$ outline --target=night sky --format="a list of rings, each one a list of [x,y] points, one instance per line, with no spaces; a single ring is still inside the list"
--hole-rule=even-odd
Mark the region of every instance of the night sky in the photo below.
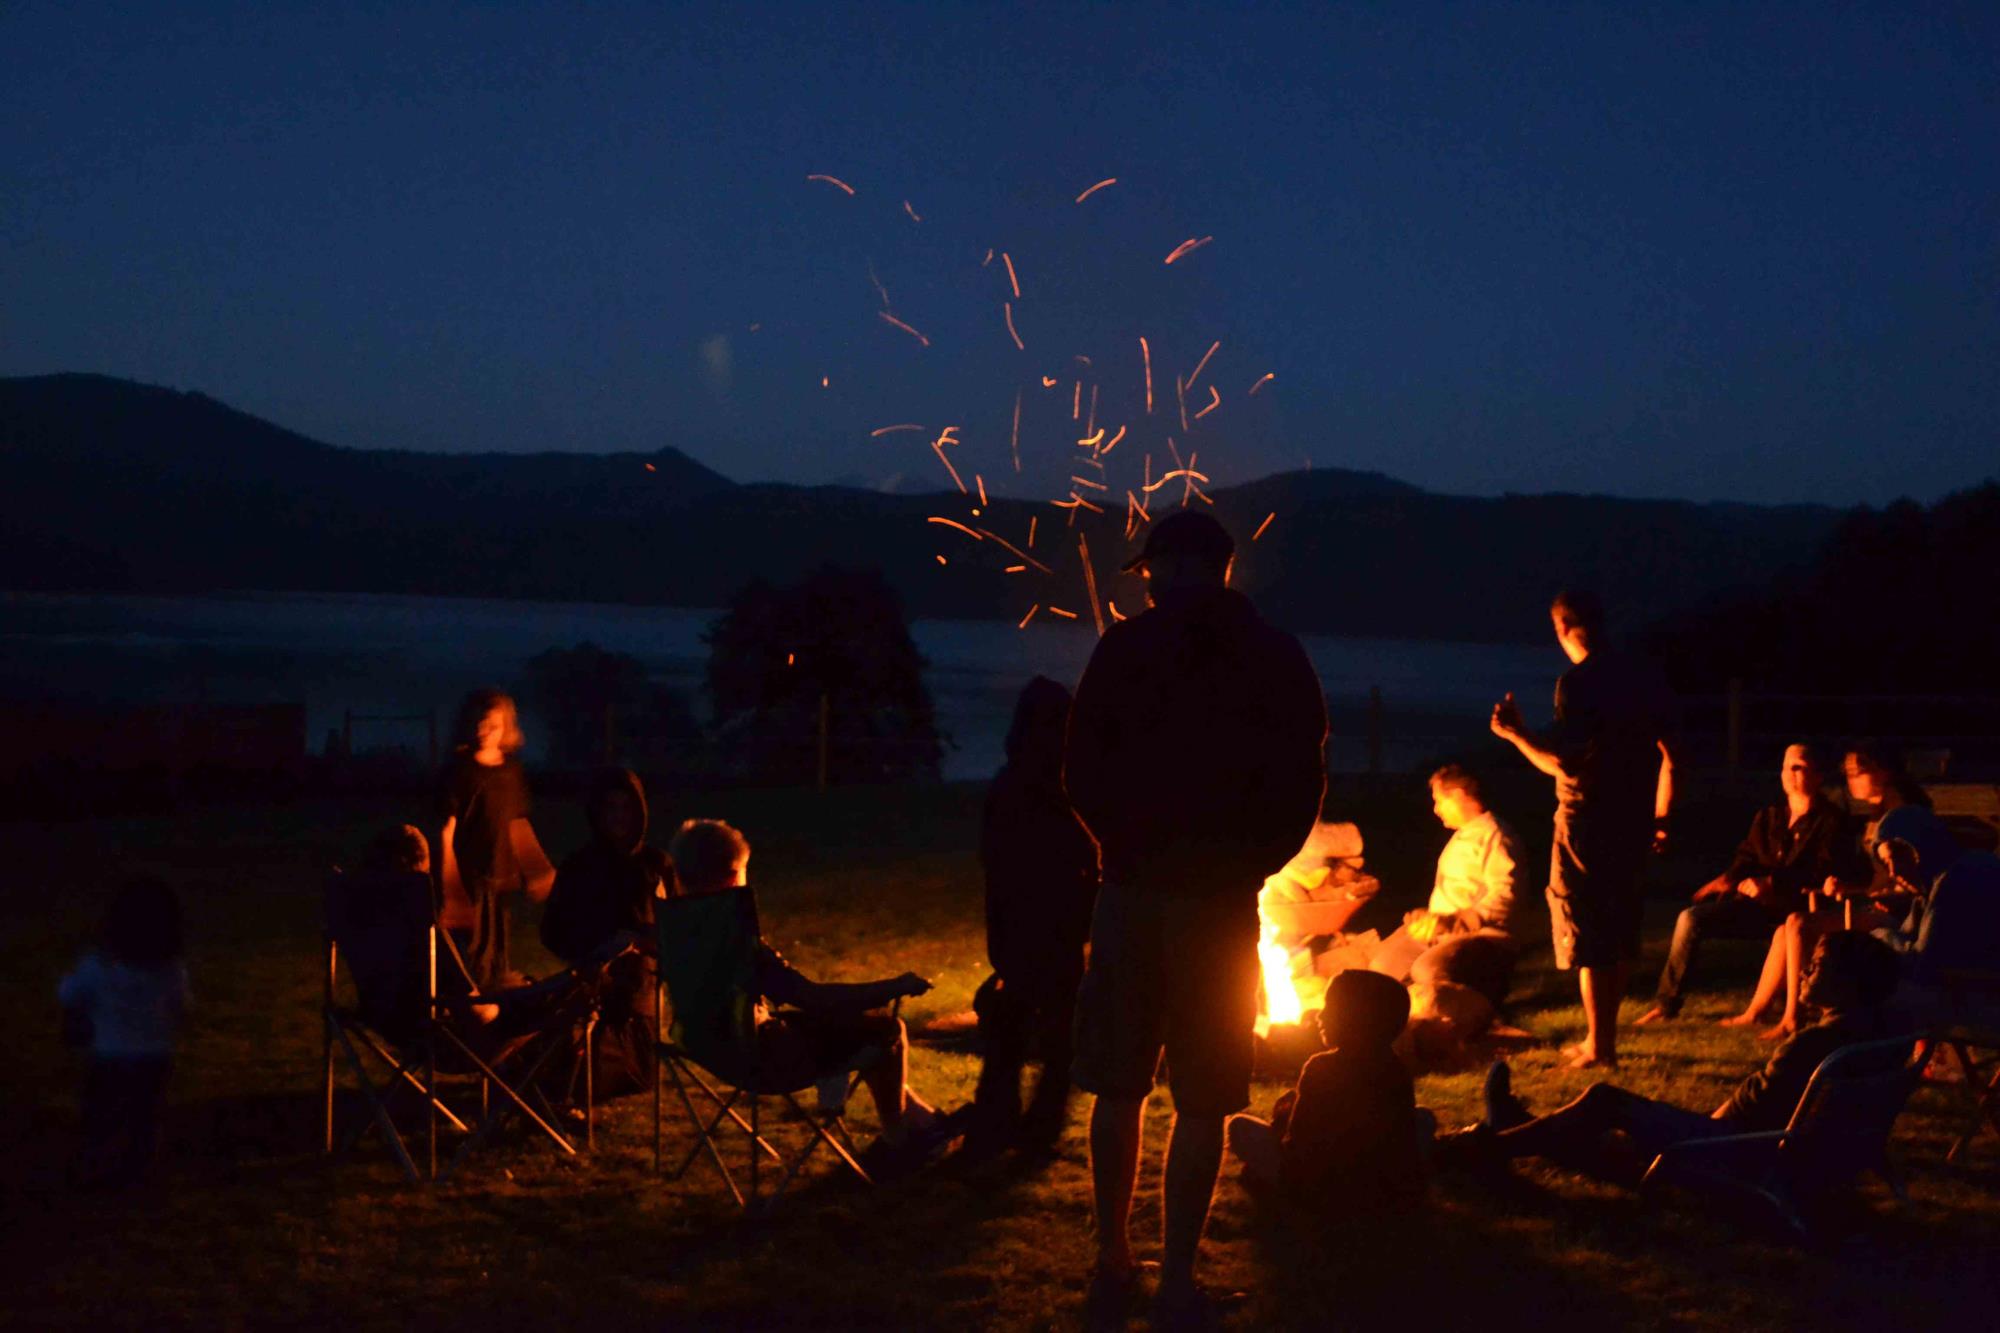
[[[627,7],[18,4],[0,13],[0,375],[86,370],[194,389],[334,444],[435,450],[650,450],[670,443],[736,479],[940,482],[920,438],[868,434],[885,423],[958,424],[969,443],[1003,450],[1016,391],[1026,385],[1029,449],[1058,448],[1081,353],[1114,422],[1141,412],[1138,336],[1148,337],[1161,394],[1219,339],[1203,377],[1222,397],[1202,436],[1217,485],[1301,465],[1372,468],[1453,493],[1565,490],[1764,501],[1929,499],[1993,473],[2000,413],[2000,23],[1991,7],[1685,5],[1261,7],[1256,15],[1154,6]],[[1002,321],[1002,251],[1017,265],[1019,353]],[[883,321],[871,272],[928,346]],[[1215,239],[1169,267],[1177,243]]]

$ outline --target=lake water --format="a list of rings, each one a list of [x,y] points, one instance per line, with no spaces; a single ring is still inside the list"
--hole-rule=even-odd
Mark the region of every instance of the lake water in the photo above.
[[[527,659],[547,649],[587,642],[639,658],[656,677],[699,697],[706,650],[701,636],[717,612],[667,608],[363,595],[255,594],[190,597],[0,593],[0,695],[112,701],[305,702],[313,746],[347,714],[435,714],[444,726],[461,692],[478,684],[518,682]],[[1386,703],[1385,767],[1400,771],[1479,740],[1489,704],[1507,690],[1518,692],[1531,715],[1546,708],[1550,689],[1564,663],[1555,645],[1479,645],[1303,636],[1334,710],[1331,763],[1337,772],[1364,768],[1362,721],[1369,688],[1380,687]],[[947,778],[985,778],[997,767],[1014,696],[1037,673],[1074,684],[1096,639],[1088,625],[936,620],[913,624],[941,728],[953,739],[944,764]],[[426,744],[423,721],[357,725],[355,745]]]

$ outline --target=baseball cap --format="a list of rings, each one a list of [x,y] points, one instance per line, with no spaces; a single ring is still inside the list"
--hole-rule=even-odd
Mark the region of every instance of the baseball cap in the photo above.
[[[1120,568],[1131,571],[1157,557],[1168,555],[1190,555],[1206,560],[1218,566],[1225,566],[1234,555],[1234,540],[1218,521],[1204,512],[1181,510],[1164,518],[1150,528],[1143,550]]]

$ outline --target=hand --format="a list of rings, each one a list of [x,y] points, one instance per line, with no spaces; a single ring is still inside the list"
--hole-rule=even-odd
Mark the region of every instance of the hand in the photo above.
[[[1490,721],[1490,729],[1496,736],[1510,740],[1522,733],[1525,727],[1525,723],[1514,695],[1509,691],[1502,701],[1493,706]]]
[[[912,972],[906,972],[891,983],[897,995],[905,997],[915,997],[923,995],[933,988],[932,983],[927,979]]]
[[[1730,887],[1724,876],[1719,876],[1699,887],[1693,896],[1693,900],[1697,902],[1722,896],[1730,891]]]
[[[1769,893],[1769,885],[1767,880],[1751,877],[1747,877],[1737,883],[1736,892],[1753,901],[1761,899]]]
[[[1406,928],[1411,939],[1420,944],[1430,944],[1438,932],[1440,921],[1436,914],[1426,911],[1412,914],[1418,919],[1406,922]]]

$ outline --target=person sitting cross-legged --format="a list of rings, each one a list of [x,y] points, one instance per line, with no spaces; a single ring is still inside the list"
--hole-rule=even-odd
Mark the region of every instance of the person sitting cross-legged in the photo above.
[[[1536,1117],[1512,1091],[1508,1066],[1500,1061],[1488,1072],[1486,1121],[1440,1141],[1447,1159],[1463,1151],[1476,1159],[1540,1157],[1614,1184],[1636,1186],[1652,1160],[1666,1148],[1688,1140],[1781,1129],[1791,1117],[1818,1065],[1840,1047],[1890,1037],[1904,1026],[1885,1008],[1899,974],[1894,954],[1882,942],[1860,933],[1844,931],[1822,936],[1811,956],[1804,985],[1823,1016],[1779,1045],[1763,1068],[1745,1079],[1721,1105],[1706,1115],[1601,1082],[1558,1110]]]
[[[1295,1202],[1323,1218],[1366,1219],[1388,1208],[1404,1208],[1420,1199],[1427,1185],[1418,1145],[1429,1138],[1435,1122],[1415,1105],[1412,1078],[1391,1048],[1410,1014],[1408,991],[1378,972],[1355,968],[1333,977],[1320,1016],[1320,1033],[1328,1049],[1312,1057],[1302,1069],[1295,1089],[1279,1096],[1270,1121],[1242,1113],[1227,1121],[1227,1147],[1242,1163],[1244,1184],[1254,1192]]]
[[[1692,904],[1678,916],[1668,959],[1659,979],[1655,1003],[1637,1022],[1646,1025],[1679,1017],[1685,988],[1703,942],[1714,938],[1768,940],[1823,882],[1839,868],[1843,832],[1841,812],[1822,794],[1823,770],[1808,745],[1792,743],[1784,752],[1780,775],[1785,801],[1760,809],[1726,869],[1695,891]]]
[[[807,978],[760,938],[755,953],[752,992],[756,1066],[759,1078],[770,1086],[804,1087],[857,1071],[872,1096],[881,1128],[880,1147],[870,1149],[871,1169],[900,1166],[903,1154],[929,1142],[942,1117],[907,1085],[907,1034],[901,1019],[881,1011],[898,999],[923,995],[932,983],[914,973],[866,983],[823,983]],[[746,895],[754,912],[747,872],[751,847],[739,830],[718,819],[691,819],[682,824],[667,849],[677,873],[679,897],[734,893]],[[727,1045],[727,1037],[711,1041],[696,1033],[684,1046]]]
[[[1520,848],[1512,831],[1485,806],[1476,776],[1456,764],[1439,768],[1429,779],[1435,815],[1453,834],[1438,858],[1433,891],[1426,907],[1407,913],[1401,926],[1375,949],[1368,966],[1380,974],[1426,986],[1456,982],[1481,993],[1497,1009],[1504,1003],[1522,947],[1516,933],[1514,883]]]

